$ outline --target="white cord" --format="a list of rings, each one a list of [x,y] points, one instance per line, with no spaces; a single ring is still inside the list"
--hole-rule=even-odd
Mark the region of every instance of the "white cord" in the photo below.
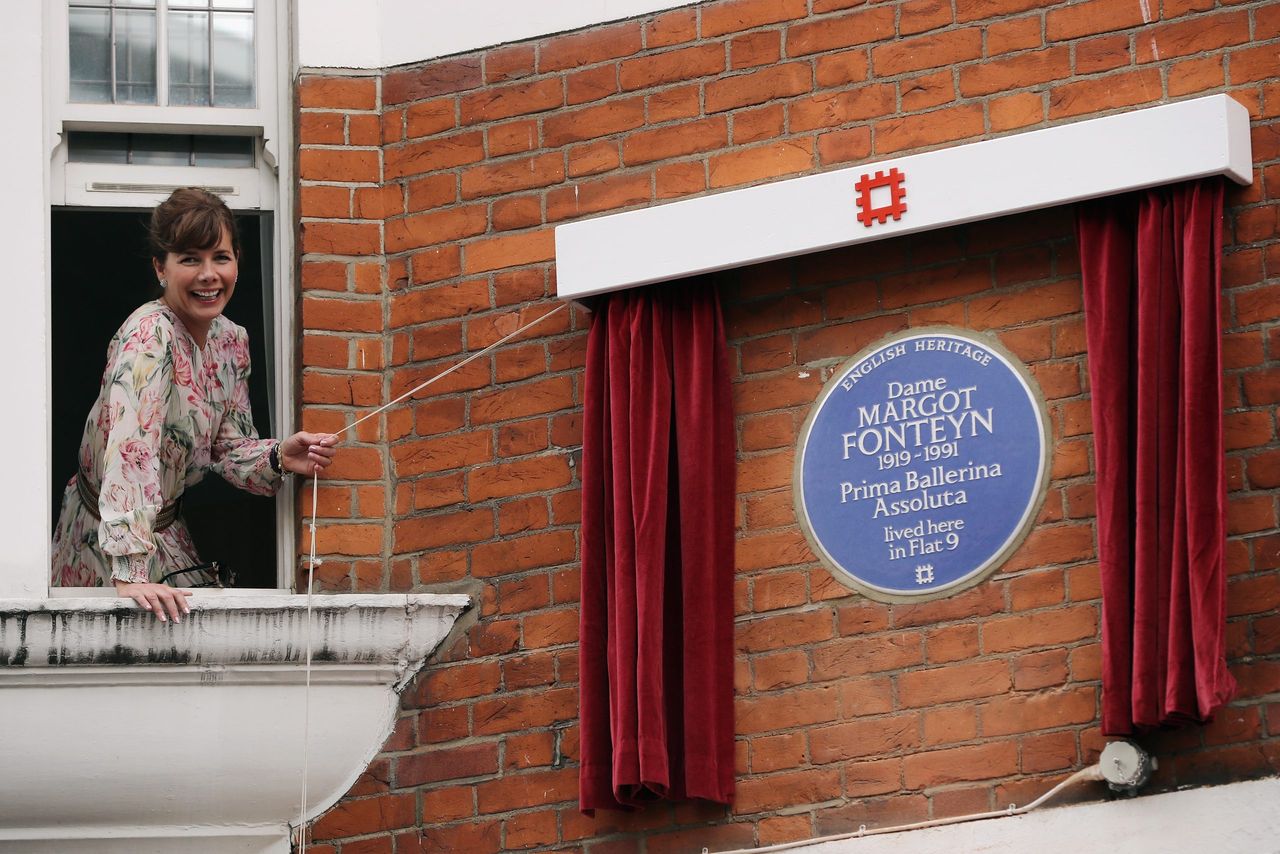
[[[751,849],[743,849],[726,854],[762,854],[766,852],[782,851],[834,841],[915,830],[980,820],[1008,817],[1023,814],[1035,809],[1068,787],[1082,780],[1103,780],[1100,765],[1095,764],[1079,770],[1050,789],[1034,801],[1022,807],[1011,805],[1003,810],[929,820],[903,825],[869,829],[863,824],[857,831]]]
[[[306,600],[305,655],[305,675],[303,729],[303,767],[298,828],[300,854],[305,854],[307,849],[306,832],[306,811],[309,764],[309,715],[312,655],[312,606],[313,586],[316,563],[316,524],[319,468],[312,476],[312,513],[309,527],[310,543]],[[386,404],[370,412],[333,434],[337,436],[412,396],[423,389],[477,359],[564,309],[569,303],[562,303],[556,307],[425,381]]]

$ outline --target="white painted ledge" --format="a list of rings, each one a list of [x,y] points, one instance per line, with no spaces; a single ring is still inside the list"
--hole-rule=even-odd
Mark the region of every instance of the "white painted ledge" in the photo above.
[[[306,596],[198,592],[192,599],[192,613],[178,625],[162,624],[127,600],[100,597],[0,601],[0,851],[114,852],[209,851],[287,852],[289,827],[297,821],[302,778],[305,688]],[[307,817],[326,810],[349,788],[391,733],[400,689],[444,638],[470,600],[464,595],[320,595],[313,599]]]
[[[1000,852],[1034,852],[1038,854],[1080,854],[1084,852],[1116,852],[1120,854],[1170,854],[1174,852],[1212,852],[1216,854],[1255,854],[1280,850],[1280,779],[1273,778],[1104,802],[1042,809],[1017,816],[897,833],[796,846],[795,850],[808,854],[993,854]]]
[[[716,194],[560,225],[555,231],[558,296],[569,299],[839,247],[909,234],[1212,175],[1224,175],[1242,185],[1252,181],[1248,110],[1224,94],[1191,100]],[[869,226],[859,223],[856,185],[862,177],[896,169],[904,178],[906,211]],[[874,207],[888,201],[888,189],[872,192]]]

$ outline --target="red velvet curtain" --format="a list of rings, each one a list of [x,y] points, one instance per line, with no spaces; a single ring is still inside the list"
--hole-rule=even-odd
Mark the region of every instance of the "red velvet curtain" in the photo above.
[[[1154,189],[1080,205],[1077,226],[1084,292],[1096,468],[1098,541],[1103,598],[1103,734],[1121,735],[1156,727],[1206,721],[1231,697],[1235,684],[1225,664],[1225,493],[1219,302],[1223,182],[1215,178]]]
[[[710,286],[688,282],[614,293],[595,305],[588,343],[584,403],[580,649],[580,809],[633,807],[651,800],[700,798],[728,804],[733,794],[733,610],[735,437],[724,328],[716,291]]]

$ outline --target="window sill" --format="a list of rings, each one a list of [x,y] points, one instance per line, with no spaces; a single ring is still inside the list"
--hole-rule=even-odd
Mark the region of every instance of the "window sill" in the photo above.
[[[133,851],[146,839],[146,851],[187,850],[288,851],[289,825],[297,821],[302,772],[305,707],[306,597],[279,591],[195,591],[191,614],[179,624],[164,623],[108,591],[75,590],[72,598],[0,601],[0,750],[7,772],[0,776],[0,850],[13,842],[60,851]],[[309,710],[308,818],[325,810],[350,787],[391,733],[400,691],[470,603],[466,595],[363,595],[314,596],[310,639],[313,653]]]

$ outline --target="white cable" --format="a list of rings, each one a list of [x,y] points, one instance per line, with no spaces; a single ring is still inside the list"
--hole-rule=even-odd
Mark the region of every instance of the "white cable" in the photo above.
[[[1034,801],[1022,807],[1011,805],[1003,810],[929,820],[909,824],[869,829],[864,825],[856,831],[750,849],[739,849],[725,854],[762,854],[766,852],[782,851],[824,843],[868,836],[902,832],[988,819],[1001,818],[1023,814],[1035,809],[1068,787],[1083,780],[1104,780],[1099,763],[1079,770],[1050,789]]]
[[[302,747],[303,753],[303,765],[298,825],[300,854],[306,854],[307,847],[306,834],[306,818],[305,813],[308,794],[309,759],[309,715],[312,655],[312,603],[314,574],[316,563],[316,521],[318,498],[318,476],[319,470],[317,466],[312,477],[312,510],[310,526],[310,545],[306,599],[306,622],[304,631],[305,659],[304,671],[305,673],[303,731]]]
[[[305,653],[304,723],[303,732],[303,765],[298,828],[300,854],[305,854],[307,849],[306,832],[306,819],[307,787],[309,768],[309,715],[312,655],[312,607],[313,585],[316,562],[316,524],[319,468],[312,473],[312,513],[309,527],[310,543],[306,600]],[[423,389],[477,359],[564,309],[569,303],[563,303],[499,339],[418,385],[386,404],[370,412],[333,434],[337,436],[414,395]]]

